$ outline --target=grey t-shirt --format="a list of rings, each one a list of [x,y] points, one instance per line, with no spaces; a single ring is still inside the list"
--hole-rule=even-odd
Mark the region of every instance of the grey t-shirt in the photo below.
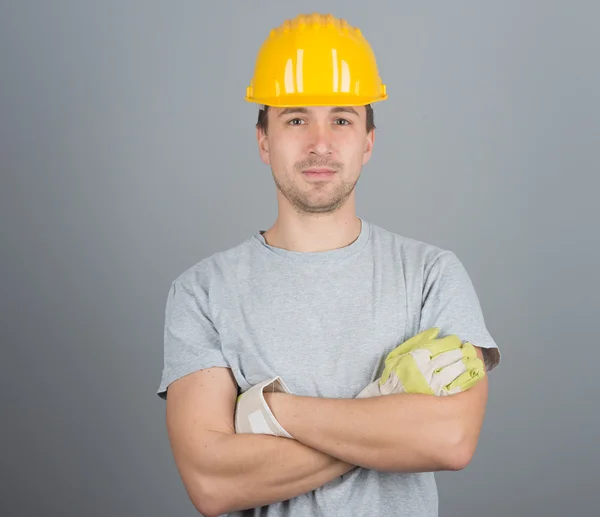
[[[393,233],[362,220],[361,234],[351,245],[333,251],[309,253],[293,252],[269,246],[259,231],[236,246],[203,259],[179,275],[171,285],[166,303],[164,337],[164,365],[158,395],[165,400],[169,383],[192,372],[209,367],[231,368],[241,392],[270,377],[281,376],[294,395],[319,397],[353,398],[368,384],[380,376],[386,355],[402,342],[421,331],[435,326],[441,329],[440,335],[455,334],[481,348],[498,348],[485,325],[479,300],[466,270],[453,252],[410,238]],[[287,501],[256,509],[228,515],[274,517],[333,517],[355,515],[438,517],[438,493],[433,473],[388,473],[358,467],[318,489]]]

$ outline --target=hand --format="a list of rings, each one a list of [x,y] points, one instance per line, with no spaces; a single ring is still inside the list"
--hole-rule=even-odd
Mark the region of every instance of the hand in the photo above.
[[[456,335],[451,335],[438,339],[439,328],[430,328],[409,339],[391,352],[386,358],[384,371],[380,378],[363,389],[357,398],[404,393],[417,393],[444,396],[458,393],[469,389],[485,376],[485,368],[483,363],[477,356],[475,348],[470,342],[462,343]]]
[[[277,376],[271,379],[262,382],[252,387],[245,392],[238,396],[236,404],[235,415],[235,430],[237,434],[265,434],[289,438],[293,438],[278,422],[265,399],[265,392],[280,392],[291,393],[281,378]]]

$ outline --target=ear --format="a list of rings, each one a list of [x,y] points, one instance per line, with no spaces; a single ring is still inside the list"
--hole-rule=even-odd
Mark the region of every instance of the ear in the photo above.
[[[365,143],[365,147],[363,155],[363,165],[367,163],[371,157],[374,144],[375,136],[375,129],[372,129],[367,135]]]
[[[267,136],[261,128],[257,128],[256,133],[257,141],[259,150],[259,154],[261,159],[266,165],[270,165],[270,158],[268,148],[268,141]]]

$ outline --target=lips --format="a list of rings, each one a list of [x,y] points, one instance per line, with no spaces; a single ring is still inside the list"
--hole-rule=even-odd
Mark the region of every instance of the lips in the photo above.
[[[324,167],[315,167],[317,168],[312,168],[304,170],[303,173],[305,177],[314,178],[322,178],[320,179],[328,178],[334,175],[335,171],[332,169]]]
[[[304,171],[305,173],[312,174],[331,174],[335,172],[334,170],[329,168],[323,167],[319,167],[315,168],[311,168]]]

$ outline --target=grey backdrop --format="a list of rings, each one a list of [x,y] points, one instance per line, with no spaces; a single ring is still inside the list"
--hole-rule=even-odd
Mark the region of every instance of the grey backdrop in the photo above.
[[[277,213],[271,172],[259,161],[254,138],[256,107],[242,101],[258,48],[271,28],[300,12],[330,11],[361,27],[374,49],[391,99],[374,107],[378,129],[375,152],[358,186],[359,214],[387,229],[454,250],[465,264],[479,293],[489,329],[502,349],[503,361],[492,377],[489,407],[476,457],[464,472],[438,474],[442,517],[596,515],[600,468],[597,333],[600,247],[598,210],[600,126],[599,3],[591,1],[371,1],[352,4],[346,1],[37,1],[0,2],[0,171],[2,449],[1,516],[194,516],[171,456],[164,423],[165,404],[155,395],[161,374],[164,306],[170,281],[191,264],[270,225]]]

